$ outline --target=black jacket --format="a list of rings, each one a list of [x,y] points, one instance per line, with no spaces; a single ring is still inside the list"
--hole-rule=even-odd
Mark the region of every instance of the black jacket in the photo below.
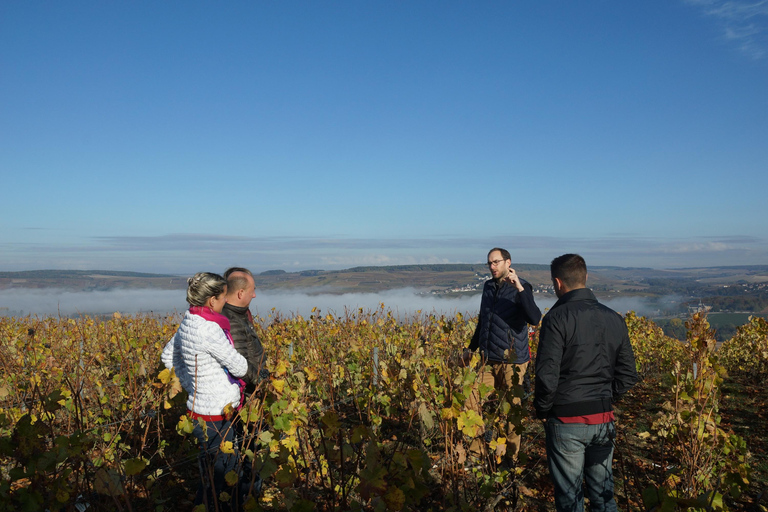
[[[478,322],[472,340],[468,348],[473,351],[479,348],[481,355],[491,363],[506,362],[521,364],[530,361],[530,351],[528,337],[528,324],[538,325],[542,315],[534,300],[531,284],[521,279],[524,290],[520,293],[515,286],[507,282],[499,283],[492,279],[484,283]]]
[[[545,316],[542,322],[535,367],[535,396],[534,403],[538,418],[578,416],[612,411],[611,404],[632,387],[638,380],[634,356],[625,322],[619,314],[599,303],[592,292],[588,288],[574,289],[562,296]]]
[[[256,386],[259,382],[259,372],[264,366],[264,351],[260,340],[253,326],[253,319],[247,307],[239,307],[226,303],[223,308],[222,313],[230,320],[230,331],[234,344],[235,349],[248,360],[248,369],[246,374],[242,379],[249,385]]]

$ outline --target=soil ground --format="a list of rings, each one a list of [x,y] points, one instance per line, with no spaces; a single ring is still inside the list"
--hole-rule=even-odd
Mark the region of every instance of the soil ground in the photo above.
[[[639,435],[647,431],[660,411],[664,398],[658,392],[658,386],[654,383],[641,383],[628,393],[617,408],[617,442],[614,454],[614,471],[617,502],[621,510],[646,510],[642,502],[642,491],[654,483],[663,482],[666,476],[660,465],[659,445],[648,441]],[[768,512],[768,387],[747,381],[743,378],[728,378],[724,384],[720,412],[725,430],[729,430],[745,439],[749,452],[749,463],[752,472],[748,489],[738,498],[726,496],[726,503],[731,510]],[[554,511],[553,487],[549,478],[545,450],[544,433],[541,423],[532,419],[526,426],[524,448],[529,458],[520,477],[517,511]]]

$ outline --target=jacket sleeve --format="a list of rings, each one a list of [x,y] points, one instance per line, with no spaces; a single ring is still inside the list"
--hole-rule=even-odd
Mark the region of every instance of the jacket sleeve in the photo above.
[[[543,320],[540,332],[538,349],[536,357],[535,372],[535,392],[534,405],[538,418],[546,418],[549,410],[553,407],[560,377],[561,360],[565,341],[564,333],[548,314]]]
[[[479,346],[479,336],[481,325],[480,315],[478,315],[478,321],[473,335],[470,343],[467,348],[473,352],[477,350]]]
[[[210,332],[206,338],[208,342],[207,350],[220,364],[228,370],[231,375],[238,378],[242,377],[246,374],[248,367],[247,360],[232,346],[221,328],[217,324],[212,324],[210,328]]]
[[[622,334],[622,340],[616,358],[614,370],[614,379],[612,385],[613,402],[617,401],[624,394],[639,380],[636,368],[635,358],[624,319],[621,320]]]
[[[523,283],[524,290],[518,294],[520,298],[520,304],[524,312],[527,323],[533,325],[538,325],[541,319],[541,312],[534,300],[532,285],[527,282]]]
[[[486,288],[489,282],[487,280],[484,284],[481,294],[481,299],[480,308],[478,312],[478,317],[477,324],[470,343],[467,348],[472,351],[476,351],[479,347],[479,343],[480,333],[483,325],[482,318],[483,306],[484,298],[486,295]]]
[[[249,334],[245,350],[245,354],[248,364],[248,369],[244,379],[245,381],[254,385],[258,385],[259,381],[259,373],[263,365],[264,353],[263,348],[259,339],[255,332]]]
[[[174,358],[175,344],[176,336],[174,335],[168,342],[165,346],[162,352],[161,356],[161,360],[167,369],[171,369],[174,367],[173,362]]]
[[[248,383],[257,385],[259,380],[259,372],[263,365],[263,350],[261,343],[256,334],[247,324],[248,320],[240,317],[231,321],[231,334],[235,348],[242,355],[246,358],[248,365],[247,371],[243,379]]]

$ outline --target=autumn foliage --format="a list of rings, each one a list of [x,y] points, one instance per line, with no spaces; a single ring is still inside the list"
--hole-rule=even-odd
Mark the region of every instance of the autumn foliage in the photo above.
[[[270,378],[261,384],[236,414],[243,439],[234,449],[242,461],[251,461],[264,482],[261,492],[240,503],[245,510],[481,510],[523,510],[547,499],[546,466],[541,453],[542,440],[528,408],[513,405],[514,396],[499,396],[480,386],[484,414],[478,415],[467,403],[479,370],[477,357],[467,368],[456,363],[474,330],[473,318],[419,314],[400,319],[383,305],[374,311],[352,310],[340,315],[315,311],[308,317],[284,317],[275,312],[256,322],[269,356]],[[94,510],[172,510],[188,508],[198,480],[197,451],[191,433],[195,423],[186,416],[185,395],[173,373],[163,369],[158,356],[178,326],[178,317],[123,316],[116,314],[109,318],[0,318],[0,510],[68,510],[85,503]],[[647,496],[627,485],[624,500],[634,507],[707,503],[723,507],[748,481],[748,447],[719,419],[720,387],[728,372],[766,372],[766,361],[743,356],[766,348],[765,320],[753,320],[717,353],[702,319],[691,319],[687,344],[667,337],[649,320],[629,312],[626,319],[641,375],[662,406],[642,421],[644,429],[627,435],[652,437],[658,441],[647,457],[676,469],[645,473],[639,478]],[[516,467],[503,466],[505,422],[525,431],[520,464]],[[480,439],[483,449],[478,455],[469,448]],[[537,333],[531,332],[535,357]]]

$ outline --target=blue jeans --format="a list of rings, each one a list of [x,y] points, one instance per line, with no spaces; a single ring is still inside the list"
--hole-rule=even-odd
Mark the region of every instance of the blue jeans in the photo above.
[[[548,462],[555,489],[555,504],[558,512],[582,512],[584,508],[584,490],[583,482],[586,482],[586,494],[590,504],[590,510],[594,512],[615,512],[617,508],[614,498],[614,488],[612,472],[613,441],[615,437],[615,426],[613,422],[596,425],[590,425],[578,423],[564,423],[554,418],[549,418],[545,425]]]
[[[233,494],[232,488],[226,485],[225,476],[229,471],[236,470],[239,456],[235,442],[235,428],[230,420],[212,421],[206,421],[206,433],[204,433],[197,419],[195,423],[193,434],[198,440],[200,449],[199,460],[201,475],[201,480],[195,501],[195,505],[204,503],[208,504],[208,510],[215,510],[212,500],[218,500],[219,495],[223,490]],[[234,453],[227,454],[219,450],[220,445],[225,441],[233,442]],[[219,509],[223,511],[230,511],[230,504],[219,502]]]

